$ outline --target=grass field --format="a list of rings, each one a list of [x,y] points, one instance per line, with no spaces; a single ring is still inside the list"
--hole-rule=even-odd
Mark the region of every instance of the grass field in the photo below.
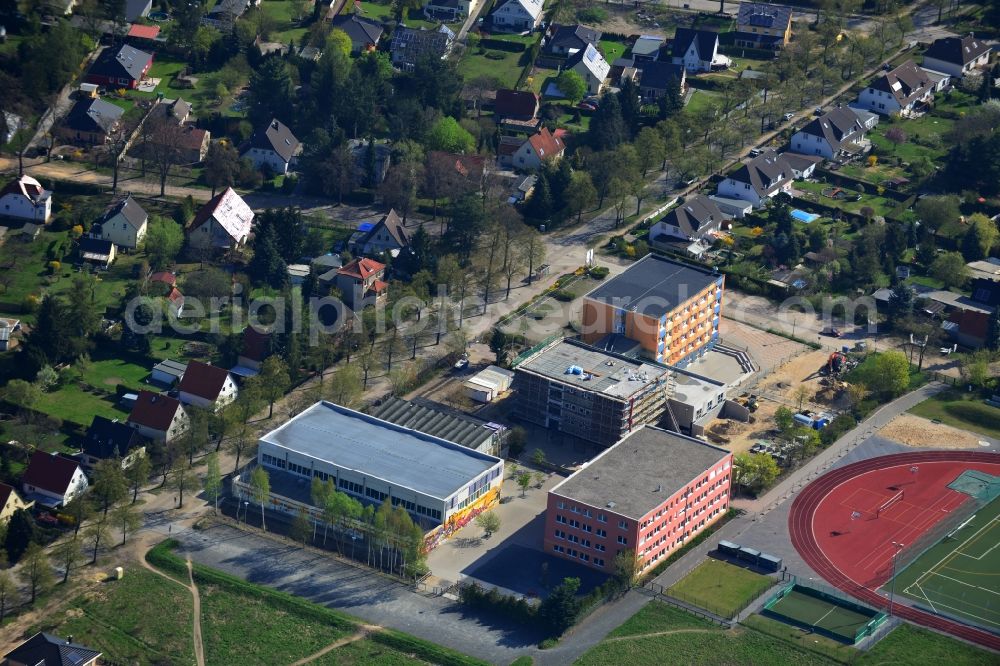
[[[1000,570],[1000,499],[996,499],[988,505],[982,508],[950,538],[945,538],[927,550],[895,577],[895,592],[905,596],[934,611],[980,625],[994,631],[1000,630],[1000,593],[994,581]]]
[[[664,663],[694,665],[747,664],[802,666],[837,663],[830,658],[807,651],[754,630],[741,627],[727,630],[660,602],[654,601],[647,604],[603,641],[582,656],[576,663],[581,666],[617,666],[621,664],[632,666],[658,666]]]
[[[865,614],[829,601],[794,590],[769,607],[771,611],[802,623],[823,629],[853,643],[857,632],[874,618],[875,612]]]
[[[976,395],[955,391],[948,391],[937,394],[908,410],[912,413],[930,419],[935,419],[953,427],[980,433],[995,438],[1000,438],[1000,409],[987,405]]]
[[[478,49],[469,49],[458,65],[458,70],[465,80],[470,80],[480,77],[488,77],[497,80],[504,88],[513,88],[516,84],[522,69],[520,62],[524,52],[517,53],[497,50],[486,50],[486,53],[481,55],[477,53]]]
[[[719,560],[708,559],[673,586],[667,590],[667,594],[700,607],[725,618],[733,617],[751,601],[771,586],[773,582],[770,578]]]
[[[805,651],[818,653],[839,662],[849,663],[857,658],[859,653],[855,647],[785,623],[780,621],[757,614],[753,614],[743,621],[744,625],[774,638],[791,644]]]
[[[415,658],[369,639],[362,639],[342,646],[310,662],[310,666],[416,666],[429,663]]]
[[[866,666],[890,666],[910,664],[947,664],[951,666],[984,666],[997,664],[995,655],[968,644],[937,633],[907,624],[901,624],[877,643],[872,649],[864,653],[856,663]]]
[[[192,599],[189,593],[180,586],[137,566],[127,571],[123,580],[103,584],[97,591],[76,598],[63,610],[50,615],[35,629],[48,631],[61,636],[73,636],[74,641],[103,651],[105,655],[119,662],[139,665],[166,664],[186,665],[195,663],[191,634]]]
[[[835,207],[847,212],[860,213],[862,208],[869,207],[874,210],[874,215],[885,215],[895,207],[896,202],[888,198],[866,193],[862,195],[860,201],[833,199],[822,194],[823,190],[831,187],[829,183],[821,182],[796,181],[794,185],[795,189],[805,192],[811,195],[814,200],[825,205]]]

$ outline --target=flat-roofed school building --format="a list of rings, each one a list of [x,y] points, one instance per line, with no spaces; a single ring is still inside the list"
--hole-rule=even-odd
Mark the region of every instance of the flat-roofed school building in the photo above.
[[[270,509],[294,515],[304,510],[321,519],[321,511],[311,505],[310,488],[312,478],[332,479],[338,490],[354,497],[365,504],[379,505],[388,500],[394,506],[403,506],[425,531],[450,531],[464,525],[473,517],[499,500],[503,474],[503,461],[496,457],[322,400],[259,439],[257,463],[269,472],[271,487]],[[240,493],[248,493],[249,469],[235,484]]]
[[[631,433],[549,491],[545,517],[544,546],[545,552],[612,573],[614,557],[621,551],[633,549],[644,572],[722,516],[729,506],[732,460],[731,452],[683,435],[648,425]]]
[[[658,362],[683,368],[717,343],[724,288],[724,275],[650,254],[637,262],[617,276],[607,279],[584,297],[582,311],[582,340],[599,347],[605,347],[608,339],[621,336],[639,343],[644,355]]]

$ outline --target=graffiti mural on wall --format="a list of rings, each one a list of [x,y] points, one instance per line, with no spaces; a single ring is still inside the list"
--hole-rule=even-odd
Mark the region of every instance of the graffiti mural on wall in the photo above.
[[[436,547],[443,540],[451,537],[459,530],[495,504],[499,502],[500,496],[500,486],[488,491],[481,497],[464,509],[451,515],[444,525],[434,529],[425,536],[425,550],[429,551]]]

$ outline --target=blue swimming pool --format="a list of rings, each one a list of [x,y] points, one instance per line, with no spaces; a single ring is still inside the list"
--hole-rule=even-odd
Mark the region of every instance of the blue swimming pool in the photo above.
[[[820,215],[816,214],[812,214],[802,210],[798,209],[793,209],[790,214],[793,218],[804,223],[808,224],[820,217]]]

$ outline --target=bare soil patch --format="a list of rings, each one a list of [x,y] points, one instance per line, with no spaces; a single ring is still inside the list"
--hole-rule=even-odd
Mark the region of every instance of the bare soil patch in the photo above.
[[[881,436],[912,447],[942,449],[958,449],[979,448],[979,438],[974,434],[943,424],[938,424],[922,417],[911,414],[902,414],[891,421],[878,432]]]

